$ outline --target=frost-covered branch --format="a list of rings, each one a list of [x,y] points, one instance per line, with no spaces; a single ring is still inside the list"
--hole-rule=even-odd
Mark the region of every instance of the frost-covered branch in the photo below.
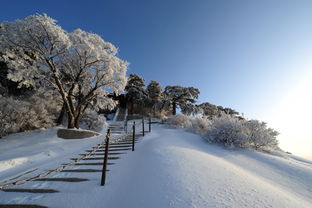
[[[114,102],[110,99],[100,99],[99,96],[106,96],[106,89],[110,89],[114,91],[123,91],[126,83],[126,72],[128,63],[117,57],[117,48],[110,43],[105,41],[98,35],[78,29],[70,33],[65,32],[54,20],[46,15],[34,15],[18,21],[3,23],[0,29],[0,47],[3,49],[4,59],[12,70],[9,71],[8,78],[23,85],[37,86],[36,81],[44,81],[49,85],[57,88],[66,110],[68,118],[68,128],[79,128],[79,122],[83,114],[89,106],[111,106]],[[25,51],[35,55],[30,62]],[[14,59],[9,59],[12,55]]]

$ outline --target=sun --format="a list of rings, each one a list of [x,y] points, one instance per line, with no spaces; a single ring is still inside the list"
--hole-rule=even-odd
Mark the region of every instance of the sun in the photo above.
[[[295,84],[290,91],[286,93],[282,99],[278,102],[269,120],[271,125],[275,128],[281,133],[279,137],[280,145],[283,150],[289,151],[302,156],[306,156],[312,159],[312,133],[311,135],[312,124],[311,120],[312,116],[312,68],[311,71],[304,74],[300,82]]]

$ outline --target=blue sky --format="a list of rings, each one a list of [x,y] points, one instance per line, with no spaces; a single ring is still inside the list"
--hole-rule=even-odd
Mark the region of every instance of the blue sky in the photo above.
[[[120,50],[120,56],[131,63],[128,73],[138,73],[148,81],[157,80],[164,86],[168,85],[197,86],[201,92],[199,102],[207,101],[215,104],[233,108],[243,113],[249,118],[256,118],[267,121],[283,134],[289,137],[295,134],[285,133],[290,126],[296,125],[296,131],[303,131],[298,124],[298,119],[306,119],[312,113],[306,110],[300,113],[302,117],[284,116],[299,110],[293,109],[310,102],[310,89],[312,59],[311,55],[312,43],[312,1],[294,0],[235,0],[159,0],[155,1],[117,0],[106,1],[102,0],[77,1],[31,1],[1,0],[2,10],[0,14],[0,21],[10,21],[37,13],[45,13],[57,20],[60,25],[69,32],[77,28],[96,33],[117,46]],[[312,147],[306,132],[304,142],[300,145]],[[280,142],[287,148],[294,145],[290,142]],[[289,106],[295,99],[296,103]]]

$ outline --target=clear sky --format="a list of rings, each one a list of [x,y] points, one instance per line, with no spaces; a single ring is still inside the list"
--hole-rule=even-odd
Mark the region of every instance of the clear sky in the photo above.
[[[311,125],[312,79],[312,1],[296,0],[158,0],[151,1],[147,0],[138,1],[134,0],[87,0],[64,1],[1,0],[0,21],[10,21],[37,13],[46,13],[53,18],[68,32],[78,28],[96,33],[120,48],[120,56],[131,63],[128,73],[138,73],[148,81],[157,79],[163,86],[170,85],[195,86],[201,90],[199,102],[207,101],[215,104],[233,108],[242,113],[248,118],[256,118],[267,122],[281,133],[279,137],[282,148],[291,152],[312,158],[312,135],[309,130]]]

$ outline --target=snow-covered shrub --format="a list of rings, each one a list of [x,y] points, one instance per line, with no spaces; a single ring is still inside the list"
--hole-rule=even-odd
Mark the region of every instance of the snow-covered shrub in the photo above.
[[[278,148],[278,142],[276,138],[277,137],[279,133],[273,129],[267,127],[266,123],[265,122],[261,122],[257,120],[248,120],[250,121],[245,121],[244,126],[247,128],[246,133],[247,136],[249,141],[248,142],[250,146],[251,147],[255,149],[263,149],[267,150],[274,149]]]
[[[190,127],[191,125],[190,121],[190,117],[182,114],[178,114],[178,115],[171,116],[164,120],[164,124],[165,123],[169,125],[177,126],[183,128]]]
[[[14,97],[5,97],[0,95],[0,137],[7,135],[7,134],[20,132],[38,129],[42,129],[50,128],[55,125],[55,120],[60,107],[57,100],[53,95],[47,92],[44,96],[42,95],[37,95],[37,94],[25,99],[18,99]]]
[[[93,130],[99,132],[106,126],[106,119],[104,115],[99,114],[96,112],[89,109],[85,112],[85,113],[82,119],[81,120],[81,127],[86,129]]]
[[[217,117],[212,120],[212,130],[208,132],[205,137],[209,142],[218,143],[227,146],[233,146],[237,147],[257,149],[270,151],[278,148],[278,142],[276,138],[279,132],[267,127],[266,123],[255,120],[243,120],[226,114],[222,114],[221,117]]]
[[[197,134],[203,135],[207,133],[211,128],[211,121],[206,118],[201,118],[192,116],[182,115],[179,114],[179,115],[170,116],[170,117],[164,120],[164,123],[171,125],[177,126],[182,128],[186,128],[188,131],[193,132]]]
[[[186,123],[191,126],[186,127],[188,128],[188,131],[190,131],[200,135],[204,135],[209,131],[210,131],[212,126],[211,121],[206,118],[192,117],[191,116],[189,122]]]
[[[221,144],[225,146],[234,147],[232,146],[239,147],[246,147],[248,142],[248,138],[246,134],[247,129],[244,125],[242,121],[237,118],[231,116],[226,114],[221,114],[221,116],[219,117],[215,117],[212,121],[212,128],[205,136],[205,137],[209,142]]]
[[[201,135],[209,142],[223,145],[227,147],[233,147],[248,148],[260,150],[264,150],[268,151],[278,149],[278,142],[276,138],[278,132],[272,129],[267,127],[266,123],[255,120],[247,120],[238,118],[225,113],[221,113],[220,117],[214,117],[211,121],[207,118],[201,118],[190,116],[182,115],[178,115],[172,116],[164,120],[164,124],[172,125],[184,128],[188,131]]]

